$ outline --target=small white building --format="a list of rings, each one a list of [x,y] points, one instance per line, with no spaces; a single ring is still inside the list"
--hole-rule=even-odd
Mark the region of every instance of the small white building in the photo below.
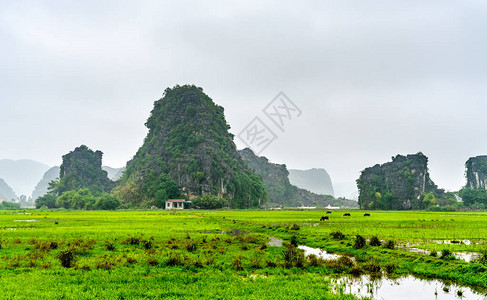
[[[191,201],[188,201],[184,199],[170,199],[166,201],[166,206],[165,208],[169,210],[172,209],[181,209],[190,208],[191,205]]]
[[[330,205],[328,205],[328,206],[324,208],[329,209],[340,209],[340,207],[333,207]]]

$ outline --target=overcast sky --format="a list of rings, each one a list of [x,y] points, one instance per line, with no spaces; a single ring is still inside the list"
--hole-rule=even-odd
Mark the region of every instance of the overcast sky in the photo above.
[[[441,187],[454,190],[464,185],[464,163],[471,156],[487,154],[487,3],[483,1],[411,1],[210,1],[13,1],[0,1],[0,146],[0,158],[20,159],[29,158],[51,165],[60,165],[62,156],[81,144],[104,151],[104,164],[115,167],[123,166],[140,147],[147,131],[144,125],[155,100],[160,98],[165,88],[180,84],[198,84],[218,104],[223,106],[232,131],[236,135],[256,116],[269,123],[261,111],[280,91],[284,92],[303,113],[287,123],[284,132],[267,124],[279,137],[261,153],[274,162],[301,169],[316,167],[327,169],[334,182],[353,182],[365,167],[389,161],[392,155],[422,152],[429,157],[431,177]],[[244,144],[236,139],[237,147],[242,148]]]

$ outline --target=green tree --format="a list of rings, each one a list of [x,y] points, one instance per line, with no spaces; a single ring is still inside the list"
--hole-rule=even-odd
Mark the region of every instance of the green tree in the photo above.
[[[225,200],[217,196],[216,196],[209,194],[205,194],[201,196],[192,200],[193,207],[205,209],[213,209],[222,208],[225,204]]]

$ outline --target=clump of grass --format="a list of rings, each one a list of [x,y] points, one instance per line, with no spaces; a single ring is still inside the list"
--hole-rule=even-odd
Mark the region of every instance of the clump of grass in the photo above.
[[[388,240],[384,245],[384,247],[388,249],[393,250],[395,249],[395,244],[394,240]]]
[[[133,245],[139,245],[142,239],[140,236],[130,236],[121,241],[122,244]]]
[[[437,256],[437,251],[436,250],[432,250],[429,255],[432,257],[437,257],[438,255]]]
[[[367,262],[364,266],[363,269],[368,272],[371,273],[377,274],[381,272],[381,268],[379,264],[378,263],[374,261],[369,261],[371,262]]]
[[[382,243],[381,242],[377,236],[374,236],[370,239],[369,244],[369,245],[374,246],[381,246]]]
[[[70,268],[74,265],[73,264],[75,257],[74,250],[72,249],[65,249],[67,250],[62,250],[57,254],[57,258],[58,258],[62,266],[66,268]]]
[[[253,256],[250,260],[250,267],[253,268],[260,269],[262,266],[262,262],[260,258],[261,257],[255,256]]]
[[[105,248],[109,251],[114,251],[116,249],[114,241],[110,240],[106,239],[108,240],[105,240]]]
[[[337,240],[341,240],[345,239],[345,235],[342,232],[338,231],[333,231],[335,232],[331,232],[330,235],[331,235],[333,239]]]
[[[319,267],[323,265],[324,264],[324,260],[322,258],[315,256],[317,255],[312,254],[308,256],[308,261],[309,261],[308,265],[314,267]]]
[[[265,250],[267,248],[267,244],[265,243],[261,243],[259,246],[259,250]]]
[[[173,253],[168,257],[168,259],[165,263],[166,266],[183,266],[184,264],[180,256],[180,255]]]
[[[337,259],[324,261],[327,267],[327,268],[332,269],[339,272],[343,271],[347,271],[351,268],[353,267],[354,263],[351,258],[344,256],[342,256]]]
[[[153,257],[149,257],[146,262],[147,264],[151,266],[155,266],[159,265],[159,262]]]
[[[242,257],[234,257],[231,262],[231,266],[236,270],[238,271],[242,271],[244,268],[243,269]]]
[[[137,259],[133,257],[127,257],[126,260],[127,264],[133,264],[137,263]]]
[[[197,247],[197,244],[192,242],[186,242],[184,247],[188,252],[192,252],[196,251]]]
[[[354,242],[353,248],[357,249],[361,249],[361,248],[365,247],[366,243],[366,241],[364,237],[360,235],[356,235],[356,238]]]
[[[455,259],[454,258],[454,257],[452,253],[449,249],[443,249],[442,251],[441,249],[441,254],[440,259],[449,260]]]
[[[353,266],[351,270],[350,269],[350,274],[353,276],[360,276],[363,272],[363,270],[359,267],[361,266]]]
[[[140,242],[145,249],[147,250],[152,249],[153,245],[153,241],[154,239],[152,236],[150,239],[146,240],[141,240]]]
[[[291,244],[292,245],[287,245],[283,251],[284,260],[284,264],[286,268],[295,267],[301,268],[304,266],[305,256],[304,258],[304,253],[298,249],[298,248]]]
[[[293,224],[290,228],[290,230],[296,230],[294,231],[299,230],[300,230],[300,226],[296,224]]]
[[[291,246],[296,247],[298,246],[298,243],[297,238],[294,234],[293,236],[291,236],[290,242]]]
[[[266,267],[271,268],[273,268],[277,266],[276,262],[270,259],[266,259],[265,261]]]
[[[385,265],[384,268],[387,273],[390,274],[394,273],[396,271],[397,267],[394,263],[389,263]]]
[[[110,270],[114,268],[115,264],[111,261],[110,261],[108,257],[105,256],[96,261],[95,266],[98,269]]]

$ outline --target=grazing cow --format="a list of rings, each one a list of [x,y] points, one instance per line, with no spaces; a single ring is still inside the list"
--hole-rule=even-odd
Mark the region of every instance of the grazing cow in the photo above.
[[[365,212],[364,217],[369,216],[371,216],[370,213],[366,213]]]
[[[342,216],[346,217],[347,216],[351,216],[350,213],[346,213]]]
[[[326,213],[327,214],[331,214],[332,212],[328,210]]]
[[[329,220],[329,217],[327,216],[322,216],[320,220],[320,221]]]

